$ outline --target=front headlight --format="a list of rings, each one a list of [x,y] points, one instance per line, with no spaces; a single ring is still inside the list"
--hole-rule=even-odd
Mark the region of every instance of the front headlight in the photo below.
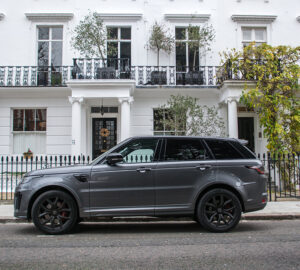
[[[37,178],[41,178],[42,176],[43,175],[29,176],[25,175],[22,179],[20,183],[20,185],[23,184],[21,185],[29,183],[30,181]]]

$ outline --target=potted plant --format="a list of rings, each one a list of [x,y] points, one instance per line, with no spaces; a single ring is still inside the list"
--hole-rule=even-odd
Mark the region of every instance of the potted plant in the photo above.
[[[170,55],[175,43],[174,37],[169,33],[169,29],[166,29],[165,25],[161,23],[155,22],[151,28],[151,34],[148,43],[149,48],[156,51],[157,53],[157,66],[159,69],[159,63],[160,51],[163,51]],[[151,83],[154,84],[166,84],[167,80],[166,75],[166,71],[152,71],[151,76]]]
[[[189,50],[192,54],[193,59],[192,66],[189,66],[189,69],[185,76],[186,84],[203,84],[203,72],[199,68],[199,63],[196,67],[197,56],[199,57],[203,54],[210,50],[211,50],[210,45],[213,40],[214,40],[215,36],[215,32],[214,28],[210,25],[196,26],[189,25],[188,28],[188,42],[187,40]]]
[[[107,37],[107,31],[103,21],[96,12],[89,12],[89,14],[84,17],[75,28],[73,34],[71,41],[71,46],[81,54],[88,58],[99,58],[102,62],[102,67],[99,67],[95,70],[96,74],[96,78],[102,79],[102,74],[109,74],[105,78],[115,78],[115,70],[113,67],[113,73],[111,67],[107,67],[107,63],[105,58],[107,53],[106,47]],[[74,67],[72,73],[72,77],[75,78],[79,77],[83,78],[81,69],[74,60]],[[112,48],[110,48],[109,53],[111,55],[115,53],[110,50],[115,50]]]
[[[23,153],[23,157],[26,159],[31,159],[29,158],[33,157],[33,153],[30,149],[29,147],[27,151]]]

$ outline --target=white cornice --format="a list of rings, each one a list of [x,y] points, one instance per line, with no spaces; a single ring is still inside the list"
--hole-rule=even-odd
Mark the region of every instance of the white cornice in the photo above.
[[[140,13],[98,13],[98,16],[105,21],[137,21],[141,19],[143,15]]]
[[[0,13],[0,21],[4,19],[5,15],[4,13]]]
[[[70,21],[74,16],[74,14],[72,13],[25,13],[25,15],[27,18],[29,20],[37,22],[53,22]]]
[[[255,23],[260,22],[267,23],[271,23],[275,21],[277,17],[276,15],[232,15],[231,18],[234,22],[248,22]]]
[[[175,14],[166,14],[164,15],[165,19],[169,21],[180,22],[204,22],[208,21],[211,15],[209,14],[177,14],[173,13]]]
[[[299,23],[300,21],[300,16],[299,16],[296,18]]]

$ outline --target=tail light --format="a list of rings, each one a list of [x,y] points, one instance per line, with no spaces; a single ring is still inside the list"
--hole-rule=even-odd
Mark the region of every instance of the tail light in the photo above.
[[[257,171],[257,173],[262,174],[264,174],[264,167],[262,166],[245,166],[249,169],[252,169]]]

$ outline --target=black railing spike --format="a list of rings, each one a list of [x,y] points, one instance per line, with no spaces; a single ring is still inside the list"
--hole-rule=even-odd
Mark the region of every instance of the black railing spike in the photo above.
[[[1,155],[1,161],[3,164],[4,159],[3,155],[2,157]]]
[[[91,157],[87,156],[87,163],[90,163],[90,158]]]
[[[19,159],[19,158],[17,155],[16,160],[17,163]]]

